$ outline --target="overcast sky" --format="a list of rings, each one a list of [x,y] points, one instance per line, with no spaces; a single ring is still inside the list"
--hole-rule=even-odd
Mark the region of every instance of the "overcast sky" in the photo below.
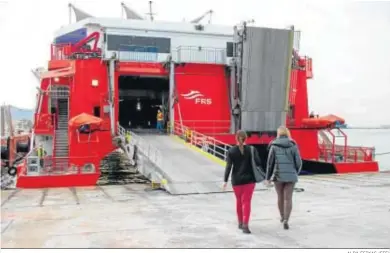
[[[242,20],[255,19],[257,26],[285,27],[294,24],[301,32],[301,52],[313,56],[314,79],[309,82],[310,109],[323,114],[333,113],[346,118],[350,124],[390,124],[390,41],[390,2],[354,2],[332,1],[256,0],[195,0],[153,0],[157,20],[178,21],[193,19],[209,9],[214,9],[213,23],[233,25]],[[32,68],[46,65],[49,58],[50,46],[54,31],[68,23],[68,1],[62,0],[5,0],[0,0],[0,47],[1,51],[0,72],[0,102],[10,103],[20,107],[34,107],[37,82],[30,72]],[[84,0],[71,1],[81,9],[95,16],[120,18],[121,13],[120,1],[112,0],[91,1]],[[148,0],[132,0],[125,3],[143,15],[148,11]]]

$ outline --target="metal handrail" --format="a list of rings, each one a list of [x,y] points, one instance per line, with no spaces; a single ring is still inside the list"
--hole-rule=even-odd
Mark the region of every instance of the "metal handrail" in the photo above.
[[[176,124],[182,124],[188,128],[189,128],[194,131],[196,131],[205,135],[211,135],[230,134],[230,120],[222,120],[218,121],[210,120],[185,120],[179,121],[177,120],[173,122]]]
[[[179,124],[175,123],[173,127],[173,134],[183,138],[191,145],[195,147],[200,148],[204,151],[210,153],[215,156],[225,161],[226,161],[228,151],[231,147],[231,145],[227,144],[216,139],[196,131],[186,126]]]
[[[31,155],[26,157],[25,164],[24,168],[28,169],[22,173],[28,176],[45,176],[60,175],[81,174],[85,174],[96,173],[95,165],[91,163],[86,163],[82,165],[77,165],[70,162],[71,158],[73,160],[81,159],[84,160],[89,157],[58,157],[48,156],[41,158],[36,155]],[[89,158],[95,159],[97,157],[91,156]]]
[[[333,162],[334,156],[342,156],[343,159],[336,162],[351,162],[374,161],[375,148],[369,147],[359,147],[351,146],[337,145],[333,148],[331,144],[319,143],[319,158],[325,159],[325,162]]]
[[[126,138],[126,133],[129,133],[131,137],[130,144],[126,145],[136,145],[139,151],[152,163],[158,168],[163,169],[159,172],[152,168],[147,169],[152,170],[159,176],[156,179],[160,181],[164,185],[163,180],[169,180],[163,172],[164,168],[168,168],[173,166],[171,159],[164,159],[163,154],[160,149],[159,149],[140,136],[131,131],[127,130],[118,124],[117,125],[117,133],[121,138],[124,142]],[[187,139],[190,145],[198,148],[202,148],[206,152],[208,152],[223,160],[226,160],[228,150],[231,146],[216,139],[195,131],[193,131],[189,128],[180,124],[173,124],[171,134],[177,135],[183,138],[183,133],[187,133],[191,130],[191,134],[189,139]],[[157,180],[152,179],[153,182]]]
[[[137,146],[139,151],[140,151],[153,163],[158,167],[162,168],[164,165],[163,157],[161,151],[156,147],[146,141],[145,139],[131,131],[127,130],[118,124],[118,135],[119,135],[124,138],[125,137],[127,132],[130,133],[131,137],[131,145],[135,145]]]
[[[351,160],[355,162],[368,161],[374,161],[375,147],[350,146],[347,143],[347,135],[340,129],[338,129],[338,134],[336,135],[331,131],[334,129],[326,129],[319,131],[319,139],[323,141],[319,141],[318,146],[319,154],[318,159],[324,159],[327,163],[329,159],[331,163],[332,162],[350,162]],[[342,137],[344,145],[336,144],[336,138]],[[328,135],[330,135],[330,139]]]
[[[222,64],[226,64],[226,49],[222,48],[205,47],[193,46],[178,46],[176,49],[172,50],[172,56],[173,60],[179,63],[182,62],[194,62],[201,63]]]
[[[158,62],[158,53],[153,52],[135,51],[118,51],[118,56],[121,61],[126,61],[145,62]]]
[[[71,54],[71,43],[62,43],[60,44],[52,44],[51,47],[51,60],[61,60],[68,59],[70,54]]]

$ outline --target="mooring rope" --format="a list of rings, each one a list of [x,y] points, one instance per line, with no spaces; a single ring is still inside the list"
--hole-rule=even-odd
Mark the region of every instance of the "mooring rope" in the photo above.
[[[390,151],[387,152],[377,153],[376,152],[375,156],[382,155],[389,155],[390,153]]]

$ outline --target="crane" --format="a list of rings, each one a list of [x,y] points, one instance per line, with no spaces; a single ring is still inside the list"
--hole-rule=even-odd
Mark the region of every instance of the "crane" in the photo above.
[[[204,18],[208,15],[209,15],[209,20],[208,22],[210,25],[211,21],[212,15],[214,11],[212,10],[208,10],[208,11],[204,13],[204,14],[197,18],[191,21],[191,23],[198,23]]]

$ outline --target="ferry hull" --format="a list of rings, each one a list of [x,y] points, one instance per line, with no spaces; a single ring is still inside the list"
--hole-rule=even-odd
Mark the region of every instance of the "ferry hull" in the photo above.
[[[76,187],[91,186],[95,186],[100,176],[100,173],[92,173],[94,174],[70,175],[57,175],[59,176],[54,175],[44,176],[19,176],[17,180],[16,187],[19,188],[47,188],[70,187]]]

